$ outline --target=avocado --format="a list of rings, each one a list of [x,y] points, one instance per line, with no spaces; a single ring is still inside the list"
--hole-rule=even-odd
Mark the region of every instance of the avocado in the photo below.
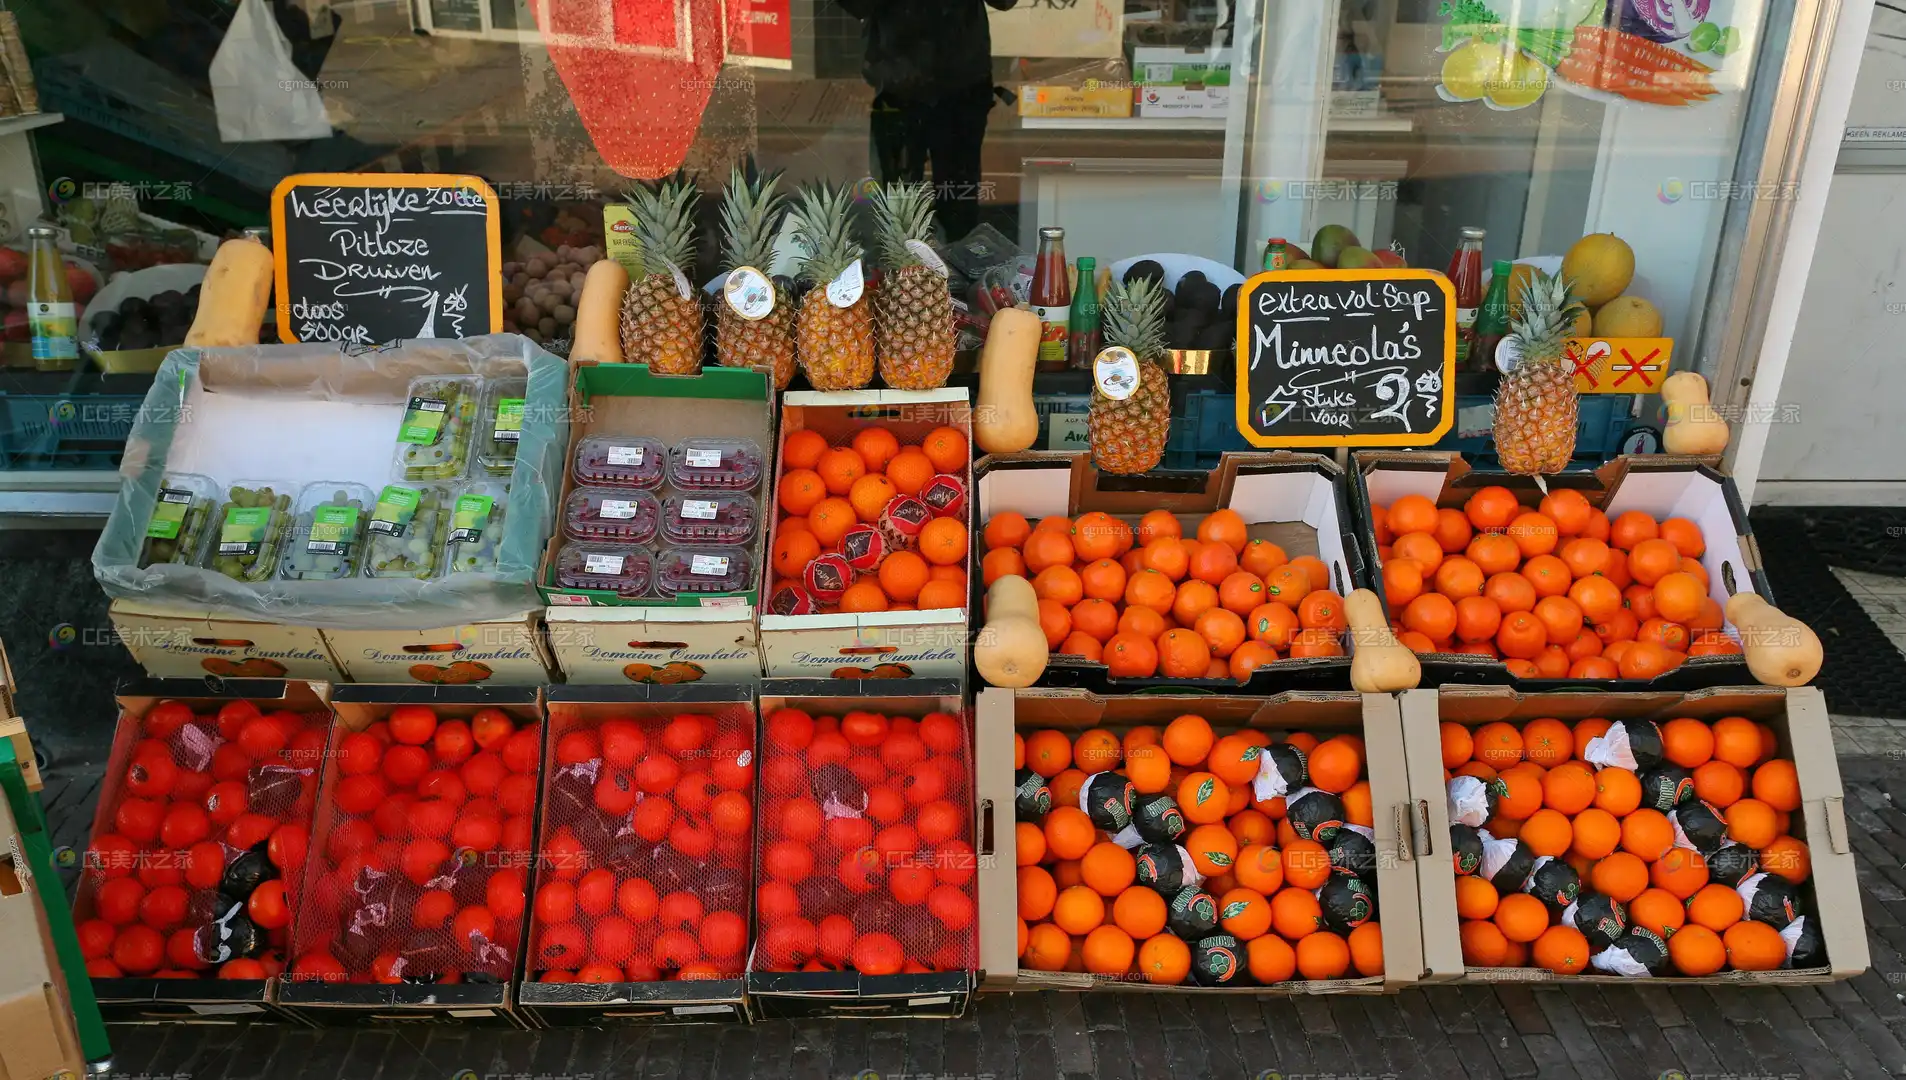
[[[1175,292],[1180,310],[1191,309],[1203,312],[1217,312],[1221,302],[1221,294],[1217,287],[1200,276],[1194,281],[1187,274],[1185,279],[1181,280]]]
[[[1164,271],[1161,264],[1154,260],[1147,259],[1136,262],[1128,268],[1121,280],[1123,284],[1130,286],[1136,280],[1149,280],[1162,284],[1164,277]]]

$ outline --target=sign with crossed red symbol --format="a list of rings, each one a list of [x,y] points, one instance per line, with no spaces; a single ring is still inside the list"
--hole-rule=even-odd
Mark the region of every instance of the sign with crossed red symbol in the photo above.
[[[1671,369],[1673,338],[1570,338],[1565,342],[1564,355],[1569,363],[1577,392],[1583,394],[1650,394],[1659,392],[1660,384]]]

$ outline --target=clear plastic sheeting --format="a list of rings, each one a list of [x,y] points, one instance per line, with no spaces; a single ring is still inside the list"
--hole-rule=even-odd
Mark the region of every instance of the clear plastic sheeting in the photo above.
[[[533,579],[553,524],[553,499],[561,488],[568,442],[568,364],[521,336],[501,334],[458,340],[417,340],[369,349],[310,344],[174,350],[161,366],[127,443],[119,498],[93,555],[94,574],[109,596],[216,616],[341,629],[418,630],[500,619],[541,606]],[[374,492],[405,481],[391,470],[395,446],[405,423],[412,379],[445,375],[522,380],[524,401],[514,469],[508,477],[474,476],[446,481],[509,483],[505,513],[488,515],[502,531],[494,570],[416,577],[355,575],[337,580],[286,580],[280,575],[249,583],[209,568],[227,522],[218,519],[199,563],[138,566],[164,476],[199,472],[218,483],[221,506],[244,477],[272,476],[296,487],[318,480],[360,483]],[[285,543],[307,543],[311,538],[292,534]]]

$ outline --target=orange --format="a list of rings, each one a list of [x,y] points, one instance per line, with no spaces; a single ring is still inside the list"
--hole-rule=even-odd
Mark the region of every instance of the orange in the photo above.
[[[824,452],[816,468],[830,494],[838,496],[846,496],[855,482],[867,473],[866,463],[859,453],[850,447],[834,447]]]
[[[1383,943],[1381,927],[1377,921],[1371,921],[1354,928],[1348,936],[1347,942],[1351,955],[1353,967],[1359,976],[1370,977],[1381,976],[1384,972]]]
[[[1732,887],[1716,883],[1702,886],[1686,902],[1688,922],[1720,933],[1741,919],[1744,913],[1744,903],[1738,892]]]
[[[1682,975],[1697,977],[1714,974],[1724,968],[1728,959],[1722,937],[1704,925],[1685,925],[1668,940],[1669,958]]]
[[[1081,946],[1081,955],[1086,972],[1104,975],[1122,975],[1128,972],[1133,961],[1136,947],[1130,935],[1119,927],[1111,925],[1102,925],[1089,932]]]
[[[1397,641],[1419,655],[1438,651],[1438,645],[1426,636],[1418,632],[1405,630],[1396,634]]]
[[[1155,540],[1141,548],[1141,562],[1145,567],[1159,572],[1175,583],[1185,578],[1189,571],[1190,553],[1182,540],[1167,537]]]
[[[986,552],[982,560],[982,580],[985,585],[989,586],[1001,576],[1012,575],[1027,576],[1028,569],[1018,549],[1010,548],[1001,548]]]
[[[1249,681],[1257,669],[1277,661],[1279,657],[1273,647],[1257,641],[1247,641],[1236,649],[1231,655],[1227,668],[1228,674],[1241,683]]]
[[[1191,554],[1187,570],[1191,578],[1217,585],[1239,570],[1236,553],[1223,544],[1201,543]]]
[[[810,528],[817,541],[825,548],[832,548],[837,545],[846,532],[859,522],[848,499],[828,496],[814,506],[807,516]]]
[[[1288,980],[1296,972],[1296,953],[1284,938],[1274,935],[1265,935],[1250,940],[1246,945],[1248,971],[1254,981],[1261,985],[1268,985]]]
[[[1072,743],[1064,733],[1051,729],[1043,729],[1025,736],[1025,766],[1041,776],[1054,777],[1072,765]]]
[[[1218,589],[1210,583],[1196,579],[1189,579],[1179,584],[1171,606],[1170,613],[1173,619],[1183,626],[1192,626],[1200,616],[1209,610],[1219,606]]]
[[[1265,595],[1270,599],[1289,608],[1294,611],[1311,589],[1309,574],[1301,567],[1288,562],[1272,570],[1263,583]]]
[[[1453,769],[1470,760],[1474,750],[1474,741],[1468,728],[1450,721],[1442,721],[1439,725],[1442,763],[1446,769]]]
[[[1031,534],[1031,524],[1024,515],[1014,511],[1006,511],[995,514],[986,521],[983,531],[983,540],[988,550],[1009,547],[1017,547],[1023,544]]]
[[[1766,762],[1755,769],[1752,778],[1752,789],[1754,798],[1779,811],[1793,812],[1799,808],[1800,800],[1796,768],[1792,762],[1784,759],[1774,759]]]
[[[1525,512],[1516,516],[1509,524],[1506,533],[1525,557],[1547,555],[1555,550],[1559,541],[1556,523],[1545,514],[1538,512]]]
[[[1162,896],[1148,887],[1134,885],[1122,890],[1112,904],[1111,921],[1135,938],[1146,938],[1161,932],[1166,925],[1168,914],[1166,904]]]
[[[1230,802],[1230,791],[1225,783],[1209,772],[1191,772],[1181,781],[1176,792],[1176,798],[1185,820],[1193,824],[1211,824],[1222,820]]]
[[[1424,593],[1406,606],[1402,614],[1402,623],[1405,628],[1422,634],[1435,642],[1445,642],[1455,633],[1458,623],[1456,607],[1450,598],[1439,593]]]
[[[1304,890],[1320,888],[1327,880],[1332,870],[1327,850],[1317,841],[1297,839],[1285,845],[1282,852],[1283,876],[1288,885]]]
[[[1572,825],[1568,817],[1555,810],[1546,808],[1535,811],[1523,822],[1517,835],[1534,855],[1560,857],[1568,852],[1574,840]]]
[[[1322,924],[1322,910],[1314,894],[1303,889],[1286,888],[1271,897],[1273,927],[1278,934],[1289,941],[1295,942],[1316,931]]]
[[[1589,942],[1579,930],[1563,925],[1548,927],[1533,943],[1531,957],[1534,964],[1557,974],[1570,975],[1579,973],[1586,968],[1590,957]]]
[[[1068,537],[1053,530],[1036,530],[1027,538],[1024,548],[1025,567],[1034,574],[1053,566],[1071,566],[1075,560],[1076,554]]]
[[[1588,878],[1595,890],[1625,903],[1633,900],[1649,886],[1648,866],[1637,856],[1627,852],[1617,851],[1602,858],[1594,865]]]
[[[1637,583],[1648,586],[1653,586],[1667,575],[1680,569],[1681,555],[1668,540],[1648,539],[1641,541],[1629,550],[1627,564],[1629,572]]]
[[[1595,805],[1620,819],[1639,807],[1642,792],[1637,776],[1631,771],[1617,767],[1608,767],[1597,770]]]
[[[1243,550],[1238,553],[1238,567],[1262,578],[1277,567],[1288,561],[1287,553],[1278,545],[1268,540],[1256,539],[1247,542]]]
[[[1474,730],[1474,759],[1501,770],[1523,759],[1524,745],[1520,732],[1512,725],[1502,722],[1490,722]]]
[[[1060,892],[1055,902],[1051,921],[1070,934],[1084,935],[1103,924],[1105,915],[1105,904],[1102,896],[1084,884],[1070,886]]]
[[[846,588],[838,602],[838,607],[843,612],[857,613],[880,612],[889,610],[889,600],[876,579],[863,578]]]
[[[1718,809],[1724,809],[1740,799],[1745,791],[1745,777],[1739,768],[1720,760],[1709,760],[1692,771],[1695,795]]]
[[[1420,565],[1413,560],[1405,558],[1392,558],[1382,563],[1382,570],[1385,602],[1387,607],[1393,610],[1399,610],[1420,595],[1424,586],[1424,578]]]
[[[1048,851],[1052,857],[1062,860],[1082,859],[1097,840],[1097,832],[1088,815],[1075,804],[1071,805],[1057,805],[1048,814],[1043,825],[1047,840]]]
[[[1225,508],[1208,515],[1197,527],[1196,536],[1201,542],[1221,544],[1230,548],[1234,555],[1243,550],[1247,541],[1247,525],[1242,516],[1232,509]]]
[[[1525,660],[1532,659],[1541,654],[1548,642],[1548,630],[1541,620],[1529,611],[1508,612],[1502,620],[1494,643],[1504,656]]]
[[[870,523],[878,521],[882,512],[897,493],[890,479],[881,474],[869,473],[854,480],[847,495],[861,521]]]
[[[1567,673],[1567,677],[1572,678],[1599,680],[1615,679],[1619,677],[1619,670],[1616,664],[1612,661],[1600,656],[1596,656],[1574,661]]]
[[[1206,767],[1226,783],[1235,786],[1249,783],[1257,775],[1260,741],[1245,733],[1235,733],[1216,739],[1209,752]]]
[[[1714,741],[1711,729],[1703,721],[1684,717],[1671,720],[1660,726],[1663,755],[1669,762],[1692,770],[1712,758]]]
[[[1650,878],[1653,885],[1684,901],[1709,882],[1709,875],[1705,858],[1699,852],[1686,848],[1674,847],[1653,864],[1650,870]]]
[[[1122,598],[1127,580],[1127,574],[1121,565],[1113,559],[1102,558],[1090,563],[1077,572],[1080,581],[1083,596],[1105,601],[1116,601]],[[1048,571],[1072,568],[1068,567],[1047,567]]]
[[[911,551],[898,551],[888,554],[879,567],[878,578],[882,590],[892,599],[911,602],[917,598],[929,579],[929,569],[925,561]]]
[[[1540,900],[1526,893],[1513,893],[1500,899],[1492,920],[1510,942],[1531,942],[1536,940],[1549,925],[1549,917],[1547,909]]]
[[[1482,533],[1474,537],[1465,549],[1466,556],[1488,576],[1515,570],[1521,562],[1521,552],[1513,540],[1500,533]]]
[[[1227,825],[1239,845],[1241,858],[1243,848],[1275,843],[1275,823],[1263,812],[1254,806],[1233,812],[1227,821]],[[1232,785],[1231,789],[1235,798],[1240,791],[1250,795],[1248,785]]]
[[[1295,947],[1297,971],[1302,977],[1309,980],[1338,979],[1347,973],[1350,965],[1350,949],[1344,938],[1330,931],[1320,930],[1297,941]]]
[[[1217,895],[1220,926],[1228,933],[1246,941],[1263,935],[1271,929],[1272,914],[1268,899],[1253,889],[1235,887]]]
[[[1810,876],[1810,853],[1805,843],[1791,836],[1782,835],[1759,851],[1759,865],[1761,870],[1776,874],[1797,885],[1805,881]]]
[[[1314,786],[1334,794],[1342,794],[1358,781],[1362,768],[1362,755],[1355,745],[1340,737],[1324,741],[1309,755],[1308,768],[1311,781]]]
[[[1203,764],[1212,751],[1216,739],[1209,723],[1203,718],[1194,714],[1184,714],[1171,721],[1161,733],[1160,744],[1174,763],[1189,768]]]
[[[921,449],[941,473],[961,474],[970,462],[970,450],[965,435],[953,428],[943,426],[930,431],[921,442]]]
[[[1563,544],[1557,553],[1573,576],[1578,579],[1601,574],[1609,563],[1609,547],[1602,541],[1585,537],[1576,537]]]
[[[1660,859],[1668,853],[1673,846],[1674,836],[1672,824],[1662,813],[1650,808],[1640,808],[1622,818],[1622,849],[1651,862]]]
[[[1074,630],[1088,635],[1101,643],[1108,642],[1117,630],[1118,612],[1116,606],[1104,599],[1088,598],[1073,607],[1070,612]]]
[[[1137,530],[1137,541],[1139,545],[1146,545],[1159,538],[1178,538],[1182,536],[1182,527],[1175,515],[1168,511],[1160,509],[1147,512],[1141,517]]]
[[[1073,761],[1088,774],[1116,769],[1122,759],[1123,749],[1118,736],[1103,728],[1095,728],[1081,733],[1074,741],[1072,751]]]
[[[1463,552],[1474,533],[1473,527],[1461,512],[1453,509],[1442,508],[1437,511],[1437,522],[1430,532],[1445,553]]]
[[[1572,732],[1567,725],[1553,718],[1538,718],[1530,721],[1523,726],[1521,733],[1527,759],[1546,768],[1551,768],[1568,760],[1574,753],[1574,741]],[[1564,810],[1569,814],[1576,811]]]
[[[1558,489],[1547,494],[1541,499],[1538,509],[1555,522],[1561,536],[1578,536],[1588,524],[1592,509],[1586,498],[1579,491],[1572,489]]]
[[[1084,771],[1075,766],[1064,770],[1049,781],[1054,806],[1078,806],[1079,794],[1087,777]],[[1068,860],[1076,863],[1079,860]]]
[[[964,608],[968,592],[963,584],[939,578],[933,578],[923,586],[916,600],[916,607],[921,610]]]
[[[1597,790],[1596,776],[1585,764],[1575,761],[1567,761],[1551,770],[1542,777],[1543,799],[1545,805],[1565,815],[1571,816],[1581,813],[1593,803]]]
[[[1572,577],[1566,564],[1552,555],[1538,555],[1527,560],[1519,571],[1531,584],[1539,596],[1560,596],[1566,593],[1572,582]]]
[[[1455,555],[1444,560],[1438,567],[1433,576],[1436,591],[1454,600],[1466,597],[1481,597],[1485,581],[1484,571],[1476,564],[1465,556]]]
[[[1027,865],[1018,867],[1017,880],[1018,915],[1030,923],[1044,918],[1049,914],[1058,895],[1057,886],[1049,872],[1040,866]]]
[[[1036,574],[1032,580],[1035,595],[1042,599],[1052,600],[1068,608],[1083,599],[1083,585],[1080,575],[1069,566],[1049,566]]]
[[[819,432],[809,429],[800,429],[787,433],[783,442],[781,456],[785,467],[789,469],[813,469],[828,448],[827,440]]]
[[[938,565],[953,565],[963,560],[967,552],[968,533],[963,522],[953,517],[943,517],[929,522],[921,531],[918,538],[918,552],[929,562]]]
[[[1611,533],[1610,521],[1605,512],[1599,509],[1591,509],[1587,523],[1582,530],[1580,535],[1599,540],[1608,541]]]
[[[904,447],[886,466],[885,473],[902,495],[918,495],[925,485],[938,471],[927,457],[917,447]]]
[[[789,514],[806,515],[828,494],[826,487],[819,474],[809,469],[790,469],[781,478],[777,495],[778,504]]]
[[[1199,615],[1193,624],[1193,630],[1206,641],[1211,657],[1228,658],[1246,641],[1246,631],[1243,621],[1238,614],[1223,608],[1212,608]]]
[[[1590,623],[1599,624],[1611,618],[1622,609],[1623,601],[1621,590],[1606,578],[1597,574],[1579,578],[1570,586],[1567,597]]]
[[[1072,952],[1072,943],[1069,935],[1051,923],[1040,923],[1030,927],[1025,950],[1021,957],[1025,966],[1032,970],[1051,971],[1063,971]]]
[[[1137,970],[1149,982],[1162,985],[1177,985],[1183,983],[1189,974],[1191,961],[1190,947],[1170,933],[1160,933],[1146,940],[1138,949]]]
[[[1654,585],[1654,602],[1659,616],[1671,622],[1687,624],[1701,617],[1704,606],[1710,599],[1705,586],[1692,574],[1676,571],[1661,577]]]
[[[1639,543],[1658,537],[1660,527],[1652,516],[1640,511],[1628,511],[1620,514],[1611,521],[1608,541],[1611,546],[1626,551],[1632,551]]]
[[[1129,607],[1148,608],[1160,615],[1171,613],[1178,588],[1168,577],[1154,569],[1147,568],[1128,576],[1123,602]]]
[[[1659,888],[1648,888],[1629,902],[1630,924],[1647,928],[1665,939],[1685,924],[1686,917],[1683,903],[1671,894]]]
[[[820,552],[820,544],[810,531],[780,531],[772,547],[771,561],[776,574],[786,578],[799,579],[807,566]]]
[[[1499,903],[1498,892],[1490,882],[1476,875],[1461,875],[1455,881],[1457,913],[1464,919],[1487,919],[1492,917]]]
[[[1668,518],[1661,522],[1658,529],[1659,538],[1672,544],[1681,556],[1698,559],[1705,551],[1704,539],[1698,526],[1687,518]]]
[[[1215,877],[1229,872],[1236,861],[1239,850],[1237,841],[1229,829],[1220,824],[1203,824],[1192,829],[1181,839],[1181,844],[1200,873],[1208,877]]]
[[[1406,495],[1399,498],[1386,509],[1386,521],[1389,528],[1397,534],[1416,532],[1429,533],[1435,529],[1437,521],[1437,508],[1431,500],[1421,495]]]
[[[1431,534],[1418,532],[1400,535],[1392,546],[1392,558],[1408,559],[1417,563],[1425,575],[1433,575],[1444,561],[1445,553]]]
[[[1504,612],[1531,612],[1538,598],[1533,585],[1521,574],[1511,571],[1493,574],[1485,583],[1483,596],[1492,601]]]
[[[1639,680],[1651,679],[1676,666],[1678,654],[1658,644],[1648,641],[1636,641],[1623,651],[1617,662],[1621,678]]]
[[[1155,745],[1127,746],[1125,754],[1124,771],[1139,794],[1155,794],[1163,792],[1169,788],[1172,763],[1162,747]]]
[[[1115,559],[1124,549],[1121,545],[1121,535],[1129,541],[1130,527],[1105,513],[1094,511],[1081,515],[1073,524],[1070,537],[1080,560]]]
[[[1219,603],[1225,608],[1243,617],[1272,598],[1267,595],[1265,583],[1255,575],[1244,571],[1235,571],[1222,578],[1218,591]],[[1342,619],[1340,605],[1333,610],[1338,621]],[[1307,602],[1318,593],[1312,593],[1305,597],[1303,602]],[[1325,611],[1319,618],[1328,618],[1331,611]],[[1299,615],[1302,622],[1304,612],[1300,605]],[[1335,594],[1324,593],[1329,598]]]
[[[1729,926],[1723,936],[1729,965],[1733,970],[1746,971],[1776,970],[1786,959],[1785,944],[1778,931],[1764,923],[1753,921],[1741,921]]]
[[[1506,528],[1521,508],[1513,493],[1506,488],[1498,485],[1492,485],[1477,490],[1464,505],[1465,514],[1477,529],[1499,531]]]
[[[1602,859],[1614,853],[1619,845],[1621,833],[1619,821],[1605,810],[1591,807],[1578,813],[1571,823],[1572,831],[1571,852],[1587,859]]]
[[[1369,781],[1359,781],[1340,795],[1345,807],[1345,816],[1348,823],[1370,828],[1374,826],[1374,814]]]
[[[1234,876],[1240,885],[1267,895],[1277,892],[1284,882],[1282,855],[1278,849],[1262,842],[1242,847],[1233,868]]]
[[[1760,799],[1751,797],[1739,800],[1723,812],[1729,838],[1757,850],[1771,845],[1779,834],[1778,822],[1774,808]]]
[[[1475,967],[1494,967],[1503,966],[1508,956],[1509,943],[1493,921],[1472,920],[1461,923],[1459,936],[1465,965]]]

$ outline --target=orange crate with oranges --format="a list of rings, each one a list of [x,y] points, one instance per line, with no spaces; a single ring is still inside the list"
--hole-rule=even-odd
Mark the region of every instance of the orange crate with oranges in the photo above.
[[[1383,993],[1415,983],[1423,969],[1417,866],[1444,857],[1415,808],[1395,697],[1344,692],[1294,692],[1272,697],[1152,694],[1107,698],[1078,689],[986,689],[977,696],[980,810],[994,840],[980,860],[982,990],[1121,989],[1208,993]]]
[[[748,959],[748,1004],[754,1019],[796,1019],[822,1016],[950,1018],[963,1015],[973,993],[980,935],[976,872],[986,861],[977,827],[972,738],[959,682],[916,679],[901,697],[878,682],[807,679],[765,681],[761,694],[760,808],[755,892],[756,934]]]
[[[1358,452],[1353,492],[1370,570],[1367,583],[1383,601],[1399,641],[1421,656],[1424,687],[1448,683],[1507,683],[1539,690],[1560,680],[1610,689],[1680,690],[1755,682],[1742,657],[1740,632],[1723,615],[1727,597],[1745,590],[1772,599],[1737,491],[1728,477],[1692,459],[1624,456],[1594,471],[1548,477],[1546,492],[1529,477],[1475,470],[1453,453]]]
[[[1418,787],[1435,836],[1452,855],[1417,862],[1428,981],[1630,981],[1641,976],[1714,983],[1815,983],[1847,978],[1868,968],[1868,949],[1825,703],[1817,688],[1729,687],[1678,693],[1522,693],[1505,686],[1406,691],[1400,700],[1408,755],[1442,779]]]
[[[864,679],[963,678],[966,670],[968,580],[972,570],[972,411],[965,388],[920,391],[794,392],[783,396],[773,500],[763,504],[770,522],[768,586],[761,617],[761,641],[766,677]]]
[[[1297,453],[1229,453],[1212,471],[1124,477],[1098,472],[1085,454],[1035,452],[987,457],[978,464],[980,576],[974,588],[981,591],[1003,573],[1025,576],[1039,597],[1040,621],[1053,654],[1038,684],[1117,693],[1158,686],[1201,686],[1224,692],[1348,688],[1349,638],[1342,602],[1362,571],[1340,469],[1329,459]]]

